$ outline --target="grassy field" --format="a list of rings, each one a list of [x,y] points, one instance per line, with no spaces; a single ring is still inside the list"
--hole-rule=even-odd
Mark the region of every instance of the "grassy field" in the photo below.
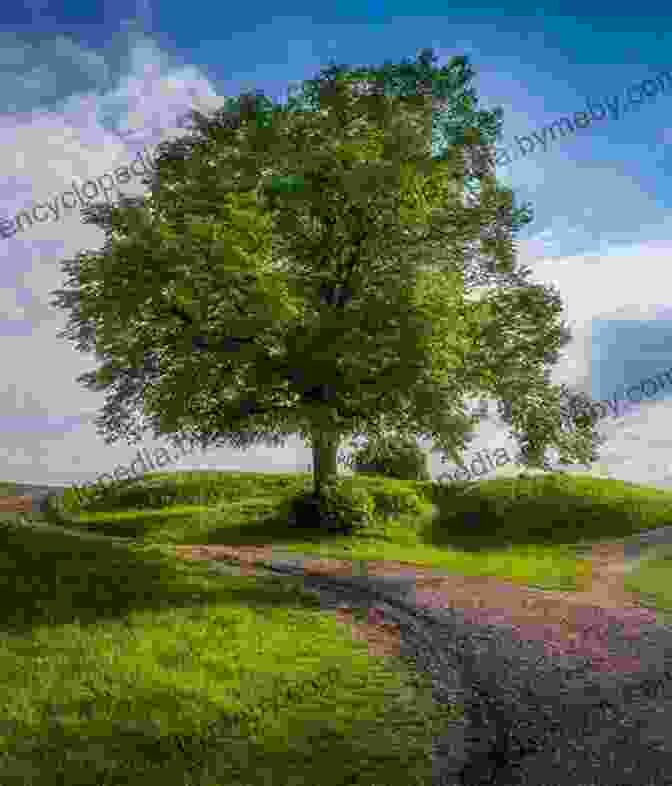
[[[642,600],[644,605],[663,610],[665,613],[663,617],[666,623],[672,625],[672,547],[659,547],[653,551],[651,558],[645,560],[638,569],[625,577],[624,585],[626,590],[636,592]]]
[[[152,549],[84,537],[54,528],[7,524],[0,529],[2,627],[0,631],[1,783],[76,786],[160,783],[165,786],[198,786],[289,784],[426,784],[431,777],[431,739],[460,708],[440,708],[433,703],[429,681],[408,662],[370,657],[366,643],[354,643],[350,630],[320,610],[318,601],[275,579],[211,575],[203,565],[177,562]]]
[[[180,562],[169,552],[175,544],[273,544],[280,552],[300,552],[357,559],[397,559],[420,562],[469,575],[494,575],[544,587],[575,588],[577,556],[588,545],[672,522],[672,494],[614,481],[553,475],[448,487],[360,478],[381,505],[385,493],[417,493],[421,511],[395,518],[378,513],[372,527],[353,537],[293,531],[282,511],[291,494],[310,486],[308,475],[267,475],[251,473],[183,473],[151,476],[85,514],[69,492],[49,525],[25,526],[9,519],[0,529],[2,628],[0,632],[0,697],[3,725],[0,740],[0,769],[4,782],[49,785],[162,783],[166,786],[202,786],[318,783],[322,786],[424,784],[431,780],[431,739],[462,713],[460,706],[440,708],[432,702],[430,682],[406,660],[370,657],[366,643],[354,643],[350,631],[294,585],[268,578],[214,575],[205,564]],[[672,593],[666,581],[667,561],[661,556],[627,578],[630,586],[672,609]]]
[[[494,479],[475,484],[442,485],[418,482],[389,481],[364,475],[356,480],[374,492],[414,491],[421,500],[421,511],[396,517],[377,515],[374,525],[354,536],[341,536],[291,529],[282,506],[296,491],[311,487],[311,476],[249,473],[153,474],[146,487],[113,510],[69,514],[68,526],[109,536],[122,536],[139,545],[170,546],[180,544],[272,544],[279,554],[294,552],[357,560],[393,560],[418,562],[464,575],[491,575],[546,589],[576,590],[577,560],[595,542],[625,537],[642,530],[672,524],[672,493],[615,480],[556,474],[514,479]],[[155,500],[147,502],[150,489]]]

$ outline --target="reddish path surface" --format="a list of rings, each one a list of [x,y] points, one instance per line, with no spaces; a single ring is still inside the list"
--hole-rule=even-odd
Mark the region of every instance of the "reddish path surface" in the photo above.
[[[591,560],[584,563],[588,569],[580,579],[584,590],[577,592],[544,591],[496,578],[440,574],[428,566],[410,562],[372,561],[367,562],[367,575],[383,577],[403,576],[413,578],[415,583],[415,601],[418,606],[453,607],[465,612],[469,622],[505,624],[519,637],[544,640],[548,651],[590,656],[595,670],[637,672],[639,663],[636,659],[610,655],[601,641],[609,624],[622,623],[630,636],[637,636],[640,623],[657,622],[655,613],[641,608],[636,597],[623,589],[623,574],[626,568],[622,544],[593,546]],[[195,546],[176,546],[177,557],[187,560],[223,560],[240,564],[241,575],[255,575],[255,565],[268,565],[274,561],[273,547],[269,545],[251,546]],[[351,610],[345,608],[336,613],[339,619],[350,624],[355,638],[368,641],[371,655],[399,656],[400,638],[397,626],[383,623],[374,610],[367,623],[353,622]],[[347,560],[305,558],[302,564],[306,574],[334,576],[353,576],[353,564]]]

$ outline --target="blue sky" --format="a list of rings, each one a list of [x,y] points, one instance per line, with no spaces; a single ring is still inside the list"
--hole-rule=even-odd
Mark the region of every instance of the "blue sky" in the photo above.
[[[629,385],[667,367],[672,323],[669,301],[672,109],[672,60],[664,43],[670,10],[647,7],[646,17],[637,15],[635,6],[615,14],[613,7],[514,5],[459,8],[427,3],[402,11],[391,5],[336,4],[333,8],[283,4],[282,11],[193,0],[190,4],[117,2],[109,4],[37,1],[29,5],[9,4],[0,27],[0,158],[0,219],[11,222],[18,213],[132,161],[138,153],[182,133],[176,120],[195,105],[208,112],[244,89],[260,89],[277,100],[285,100],[288,85],[312,78],[331,59],[356,66],[415,56],[423,47],[434,47],[442,64],[455,54],[468,54],[476,73],[474,83],[483,108],[503,107],[505,120],[499,150],[530,149],[536,133],[535,149],[507,164],[502,152],[498,174],[534,210],[535,220],[520,234],[519,259],[533,268],[535,280],[558,285],[575,338],[552,376],[600,398],[610,397],[618,384]],[[96,364],[55,334],[65,327],[66,314],[50,305],[51,291],[64,283],[59,261],[103,244],[102,232],[83,223],[75,208],[57,222],[49,219],[0,240],[0,332],[6,383],[1,390],[3,444],[0,448],[0,479],[59,484],[89,480],[136,457],[137,446],[105,444],[92,422],[105,399],[78,386],[74,378]],[[625,479],[672,485],[670,441],[665,438],[672,403],[664,390],[622,418],[603,421],[609,440],[594,471]],[[310,450],[297,439],[283,449],[215,450],[179,465],[183,467],[232,467],[273,472],[307,467]],[[486,422],[469,452],[502,446],[512,453],[514,444],[497,421]],[[619,96],[619,109],[587,123],[577,115]],[[147,190],[136,178],[124,193],[139,194]],[[443,471],[438,455],[431,454],[432,474]],[[568,132],[563,116],[576,125]]]

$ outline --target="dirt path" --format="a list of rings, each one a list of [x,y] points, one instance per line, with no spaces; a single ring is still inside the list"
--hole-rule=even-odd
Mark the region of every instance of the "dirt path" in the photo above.
[[[583,563],[587,569],[579,578],[582,589],[577,592],[568,592],[541,590],[491,577],[447,576],[425,566],[410,562],[368,561],[365,570],[370,577],[406,578],[414,581],[415,601],[417,605],[451,607],[470,612],[477,618],[494,611],[500,614],[499,620],[537,638],[552,629],[555,638],[564,641],[571,649],[585,632],[587,616],[593,618],[604,609],[619,613],[636,612],[643,606],[635,595],[624,590],[623,577],[633,566],[632,560],[626,560],[622,543],[603,543],[593,547],[590,559]],[[176,546],[177,557],[188,560],[222,560],[239,564],[241,575],[254,575],[256,566],[269,566],[277,559],[272,546],[195,546]],[[368,622],[356,621],[349,606],[337,611],[337,619],[351,626],[354,638],[368,641],[371,655],[399,655],[400,637],[398,627],[385,621],[375,610],[370,613]],[[303,558],[296,554],[304,572],[310,575],[353,577],[353,564],[348,560]],[[629,664],[621,663],[623,669]]]
[[[600,544],[592,549],[592,570],[585,574],[583,592],[544,591],[488,577],[445,576],[419,564],[394,562],[368,562],[366,577],[347,560],[306,558],[278,559],[272,547],[182,546],[175,548],[181,559],[213,560],[230,572],[223,562],[234,562],[250,576],[261,566],[304,578],[307,586],[316,587],[328,577],[339,577],[343,585],[367,586],[380,595],[387,594],[389,619],[396,619],[390,592],[379,584],[389,579],[389,589],[405,584],[414,587],[415,597],[404,598],[427,642],[413,649],[418,667],[432,675],[436,701],[463,704],[466,716],[433,742],[434,786],[510,786],[514,783],[524,786],[649,786],[672,783],[672,628],[648,624],[635,596],[623,590],[623,575],[633,561],[624,559],[623,543]],[[403,618],[396,615],[402,629],[385,621],[386,601],[359,605],[353,594],[334,591],[331,609],[345,596],[360,608],[369,608],[368,622],[353,617],[351,608],[336,609],[337,620],[350,628],[353,639],[367,642],[371,656],[397,657],[408,651],[409,633]]]

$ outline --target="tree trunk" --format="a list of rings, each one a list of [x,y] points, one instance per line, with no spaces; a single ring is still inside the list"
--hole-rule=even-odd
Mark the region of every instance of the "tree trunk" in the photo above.
[[[340,441],[340,435],[333,433],[329,433],[315,429],[313,433],[312,445],[313,459],[314,493],[319,495],[326,482],[331,478],[337,477],[337,453]]]

